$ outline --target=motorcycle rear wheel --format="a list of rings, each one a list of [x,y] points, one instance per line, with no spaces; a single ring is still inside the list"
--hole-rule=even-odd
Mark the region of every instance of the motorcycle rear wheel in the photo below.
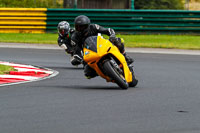
[[[107,76],[108,76],[117,83],[118,86],[123,89],[127,89],[129,86],[125,79],[123,75],[120,75],[119,71],[118,73],[117,70],[113,67],[115,66],[112,66],[110,61],[108,60],[109,61],[105,61],[103,65],[103,67],[106,72]]]

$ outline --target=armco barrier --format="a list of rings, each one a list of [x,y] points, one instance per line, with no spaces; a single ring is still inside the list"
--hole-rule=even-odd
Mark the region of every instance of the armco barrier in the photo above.
[[[143,33],[141,34],[150,33],[166,33],[175,34],[180,33],[187,34],[189,33],[200,34],[200,11],[188,11],[166,10],[124,10],[102,9],[48,9],[47,12],[47,31],[51,31],[56,30],[56,27],[59,21],[65,20],[71,22],[69,23],[73,25],[74,18],[79,15],[86,15],[90,18],[92,23],[96,23],[101,25],[105,27],[110,27],[114,29],[118,32],[129,33]]]
[[[68,21],[73,27],[74,18],[79,15],[86,15],[90,18],[92,23],[96,23],[105,27],[109,27],[114,28],[116,32],[127,33],[145,34],[154,33],[187,34],[200,34],[200,11],[191,11],[169,10],[134,10],[100,9],[57,9],[35,8],[0,8],[0,33],[16,32],[19,33],[33,33],[56,32],[57,24],[61,21]]]
[[[46,30],[46,13],[47,9],[45,8],[0,8],[0,33],[44,33]]]

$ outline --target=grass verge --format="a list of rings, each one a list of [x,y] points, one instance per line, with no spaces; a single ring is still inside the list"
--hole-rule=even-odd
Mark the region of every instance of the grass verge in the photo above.
[[[16,71],[13,67],[5,65],[0,64],[0,74],[7,74],[11,71]]]
[[[193,49],[200,50],[200,36],[181,35],[180,35],[120,35],[118,36],[124,38],[124,39],[126,43],[126,47],[135,47],[152,48],[164,48],[185,49]]]
[[[116,36],[124,38],[126,47],[131,47],[150,48],[166,48],[185,49],[191,49],[200,50],[200,36],[186,35],[118,35]],[[48,34],[50,33],[44,34],[24,34],[10,33],[6,33],[8,34],[1,33],[0,36],[0,42],[6,42],[25,43],[30,43],[49,44],[57,44],[57,39],[58,35],[56,34]]]

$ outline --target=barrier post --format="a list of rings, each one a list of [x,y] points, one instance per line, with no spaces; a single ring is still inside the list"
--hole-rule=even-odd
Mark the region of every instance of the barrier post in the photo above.
[[[74,0],[74,8],[77,8],[77,0]]]
[[[134,4],[134,0],[131,0],[131,10],[134,10],[135,8]]]

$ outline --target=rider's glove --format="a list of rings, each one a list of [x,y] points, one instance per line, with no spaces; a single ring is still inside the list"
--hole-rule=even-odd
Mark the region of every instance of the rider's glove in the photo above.
[[[109,41],[113,43],[118,39],[114,36],[116,35],[112,35],[109,37]]]
[[[73,53],[73,49],[69,46],[68,46],[65,44],[61,44],[60,47],[65,50],[68,54],[72,54]]]
[[[64,45],[64,40],[60,38],[58,38],[58,44],[60,47],[63,43]]]

